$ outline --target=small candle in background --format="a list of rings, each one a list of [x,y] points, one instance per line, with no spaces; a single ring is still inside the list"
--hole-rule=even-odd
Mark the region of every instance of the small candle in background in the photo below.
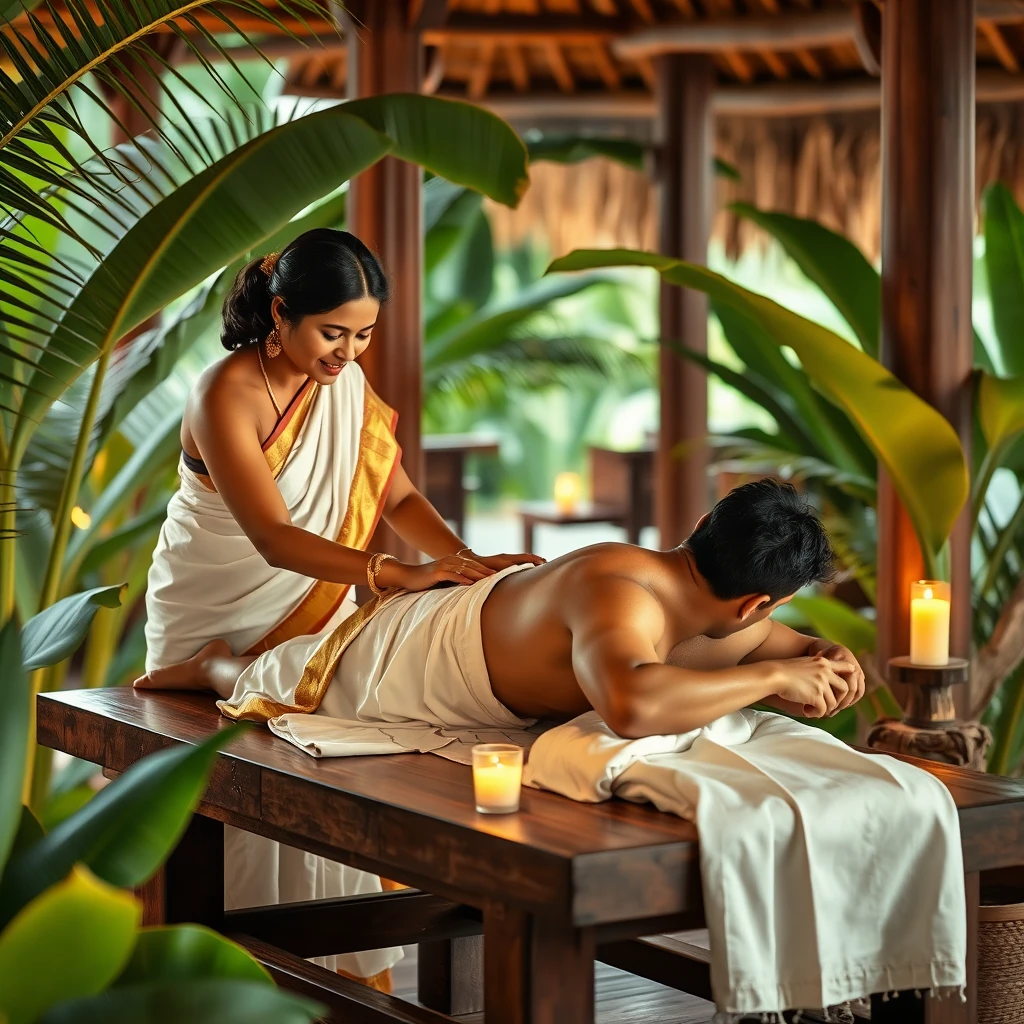
[[[582,497],[582,480],[578,473],[571,472],[561,472],[556,478],[554,486],[554,500],[560,512],[567,514],[574,512]]]
[[[950,584],[942,581],[920,581],[912,584],[910,660],[913,664],[925,666],[947,666],[949,658]]]
[[[472,748],[474,790],[476,810],[481,813],[501,814],[514,812],[519,810],[523,760],[523,748],[512,744],[479,744]]]

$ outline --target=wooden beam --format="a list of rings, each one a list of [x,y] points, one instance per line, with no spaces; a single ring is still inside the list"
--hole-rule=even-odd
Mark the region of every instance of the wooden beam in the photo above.
[[[467,86],[467,91],[469,98],[475,101],[480,99],[486,94],[491,75],[492,64],[496,47],[496,43],[492,40],[487,40],[481,44],[472,73]]]
[[[640,55],[652,56],[669,53],[705,53],[728,49],[751,50],[766,48],[786,50],[837,45],[851,40],[854,32],[853,12],[847,9],[828,9],[804,14],[717,19],[658,26],[639,30],[616,41],[614,49],[621,58],[634,58]]]
[[[712,165],[712,113],[713,65],[710,56],[698,54],[671,54],[658,59],[659,139],[658,176],[660,188],[660,252],[699,263],[706,262],[713,192]],[[661,546],[666,549],[683,541],[708,507],[709,493],[707,470],[707,380],[703,371],[664,345],[659,352],[660,384],[660,422],[656,488],[657,516]],[[704,294],[664,284],[660,286],[660,336],[703,354],[707,349],[707,302]],[[679,455],[680,444],[689,450]]]
[[[423,29],[425,42],[430,42],[440,34],[450,38],[497,38],[524,41],[542,41],[548,39],[557,39],[563,42],[601,39],[609,40],[630,32],[637,26],[636,18],[612,17],[592,12],[577,14],[490,14],[459,12],[451,14],[443,24]]]
[[[618,68],[610,55],[606,45],[602,44],[595,44],[592,50],[594,60],[597,66],[599,74],[609,91],[616,92],[621,88],[621,75]]]
[[[976,0],[976,18],[999,23],[1014,23],[1024,21],[1024,0]]]
[[[443,81],[446,68],[446,50],[443,45],[434,49],[430,64],[424,79],[421,91],[425,94],[432,95],[437,92]]]
[[[754,74],[753,69],[749,61],[743,53],[737,50],[727,49],[722,52],[722,55],[735,75],[744,83],[752,81]]]
[[[448,0],[420,0],[420,6],[413,23],[415,28],[420,31],[440,27],[444,25],[448,17]]]
[[[854,41],[864,69],[873,77],[881,74],[881,42],[882,22],[880,9],[869,0],[862,0],[854,6]]]
[[[758,49],[758,54],[776,77],[777,79],[782,80],[788,79],[789,75],[789,69],[782,57],[774,51],[769,49]]]
[[[1001,64],[1008,72],[1016,72],[1020,70],[1020,65],[1016,56],[1008,45],[998,25],[989,20],[979,19],[978,28],[987,39]]]
[[[810,75],[815,78],[820,79],[824,78],[824,73],[820,63],[813,53],[805,47],[800,47],[794,51],[797,58],[801,64]]]
[[[521,93],[528,93],[531,81],[529,70],[522,51],[517,43],[506,43],[505,48],[510,73],[514,87]]]
[[[415,485],[423,479],[421,432],[423,335],[421,295],[422,257],[422,173],[418,167],[388,156],[350,182],[348,213],[349,229],[383,258],[392,283],[392,301],[381,314],[372,343],[359,360],[373,389],[399,413],[397,435],[403,450],[402,465]],[[350,0],[346,8],[360,23],[359,32],[348,32],[349,96],[353,98],[396,92],[418,92],[422,81],[422,50],[418,33],[405,23],[405,0]],[[388,529],[378,528],[370,550],[385,550],[405,560],[418,560],[418,554]]]
[[[975,151],[975,0],[945,0],[939,7],[928,0],[888,0],[884,10],[882,80],[882,309],[881,360],[896,376],[949,419],[970,454],[972,427],[971,380],[973,338],[971,322]],[[909,651],[909,599],[911,582],[924,576],[923,561],[913,530],[888,478],[880,473],[878,508],[877,652],[880,663]],[[971,656],[970,519],[968,507],[953,530],[952,555],[951,655]]]
[[[564,54],[559,44],[552,41],[544,45],[545,55],[556,83],[561,90],[566,93],[573,93],[575,89],[575,81]]]

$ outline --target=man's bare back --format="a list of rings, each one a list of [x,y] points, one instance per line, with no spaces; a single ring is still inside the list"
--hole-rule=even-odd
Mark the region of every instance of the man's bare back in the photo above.
[[[524,717],[557,719],[574,717],[591,709],[591,703],[580,686],[573,663],[573,631],[596,603],[606,603],[609,589],[626,579],[664,601],[678,589],[677,576],[686,570],[680,552],[659,552],[624,544],[609,543],[583,548],[542,565],[500,580],[483,606],[481,636],[493,693],[507,708]],[[676,623],[670,615],[656,648],[661,659],[670,665],[711,671],[738,665],[765,640],[772,627],[767,619],[720,639],[707,638],[698,629],[687,634],[685,623]]]

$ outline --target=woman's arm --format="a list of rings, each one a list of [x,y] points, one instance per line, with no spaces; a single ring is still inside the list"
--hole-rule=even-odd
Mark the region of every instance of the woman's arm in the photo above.
[[[224,376],[212,379],[195,397],[189,418],[192,437],[225,504],[261,555],[273,566],[313,578],[343,584],[365,584],[371,553],[347,547],[293,525],[259,442],[260,425],[252,401],[252,387],[246,382]],[[492,574],[495,570],[466,555],[457,558],[449,557],[423,565],[409,565],[393,560],[385,561],[377,575],[379,586],[421,591],[441,582],[467,585]],[[441,520],[443,531],[455,539]],[[436,512],[427,504],[427,510],[439,519]],[[447,550],[457,551],[461,543]]]
[[[405,542],[435,560],[455,553],[466,548],[465,542],[450,529],[445,521],[423,494],[414,486],[403,466],[399,463],[384,509],[383,518]]]

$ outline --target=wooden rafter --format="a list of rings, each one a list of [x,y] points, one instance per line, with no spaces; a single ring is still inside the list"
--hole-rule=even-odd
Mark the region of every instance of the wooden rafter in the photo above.
[[[998,25],[991,21],[982,19],[978,21],[978,28],[987,39],[1001,64],[1007,71],[1016,72],[1020,70],[1020,64],[1017,58],[1007,43]]]
[[[692,0],[673,0],[675,7],[688,18],[694,18],[698,15],[693,4]]]
[[[448,16],[448,0],[418,0],[419,9],[413,23],[419,30],[438,27],[444,24]]]
[[[803,13],[783,14],[771,16],[741,16],[653,26],[641,29],[616,41],[615,50],[621,57],[676,52],[718,52],[726,49],[751,50],[764,47],[780,50],[828,46],[850,42],[854,34],[853,12],[845,7]]]
[[[855,30],[854,41],[864,69],[873,76],[879,76],[881,72],[881,35],[882,31],[881,12],[875,4],[864,0],[854,6],[855,22]]]
[[[528,68],[522,50],[517,43],[508,43],[504,47],[509,67],[511,79],[516,90],[521,93],[527,93],[530,88],[531,80]]]
[[[813,53],[805,47],[800,47],[794,50],[795,55],[803,67],[812,77],[820,79],[824,77],[824,72],[820,63]]]
[[[618,68],[610,55],[606,46],[602,44],[595,44],[592,50],[593,58],[603,82],[610,91],[615,92],[621,87],[621,75]]]
[[[617,16],[619,11],[614,0],[590,0],[590,6],[601,15],[608,16]]]
[[[333,88],[342,94],[347,94],[348,62],[346,53],[343,52],[336,58],[332,74],[331,83]]]
[[[789,77],[789,69],[781,55],[770,49],[762,48],[756,51],[777,79],[784,80]]]
[[[323,73],[327,66],[327,62],[322,55],[313,52],[303,66],[299,79],[299,84],[304,87],[312,86],[318,83]]]
[[[478,100],[486,94],[491,75],[492,65],[497,44],[492,40],[487,40],[481,44],[477,54],[477,59],[467,86],[468,95],[471,99]]]
[[[629,0],[629,3],[642,21],[649,24],[653,24],[656,20],[654,13],[650,5],[649,0]]]
[[[754,70],[747,57],[738,50],[727,49],[722,52],[722,56],[728,64],[730,68],[740,81],[745,82],[749,82],[753,80],[754,76]]]
[[[575,82],[563,51],[557,42],[548,41],[544,46],[544,51],[548,62],[557,85],[564,92],[570,93],[575,91]]]

